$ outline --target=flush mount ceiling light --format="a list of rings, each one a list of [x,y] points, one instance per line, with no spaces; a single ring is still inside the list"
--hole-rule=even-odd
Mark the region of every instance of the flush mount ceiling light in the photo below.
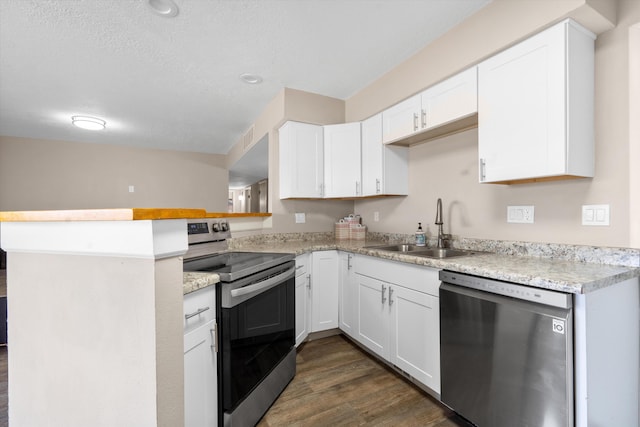
[[[245,73],[240,75],[240,79],[246,83],[251,84],[258,84],[262,83],[263,80],[261,76],[255,74]]]
[[[72,124],[83,129],[92,130],[103,130],[107,123],[103,120],[98,118],[87,116],[72,116],[71,118]]]
[[[150,8],[157,14],[164,17],[171,18],[177,16],[178,12],[178,7],[173,0],[148,0],[147,3]]]

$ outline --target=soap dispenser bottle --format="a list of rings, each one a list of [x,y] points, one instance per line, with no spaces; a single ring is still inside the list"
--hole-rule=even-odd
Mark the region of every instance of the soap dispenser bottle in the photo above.
[[[418,223],[418,228],[415,234],[415,242],[416,246],[425,246],[426,244],[426,237],[425,233],[422,228],[421,223]]]

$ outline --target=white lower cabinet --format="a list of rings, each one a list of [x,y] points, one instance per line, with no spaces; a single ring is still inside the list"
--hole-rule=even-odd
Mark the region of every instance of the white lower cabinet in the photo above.
[[[387,261],[365,256],[357,256],[356,263],[357,300],[358,304],[357,333],[354,338],[378,356],[391,363],[437,393],[440,393],[440,351],[438,290],[439,286],[438,271],[434,269]]]
[[[389,290],[390,322],[389,330],[390,334],[389,358],[392,363],[438,393],[440,392],[440,344],[439,321],[439,299],[435,296],[394,285],[390,285]]]
[[[339,311],[338,306],[338,254],[336,250],[324,251],[313,252],[312,256],[311,293],[311,332],[317,332],[339,327],[338,316]]]
[[[307,253],[296,257],[295,295],[295,313],[296,336],[295,343],[296,347],[306,339],[310,331],[311,317],[310,289],[311,279],[311,255]]]
[[[211,286],[186,295],[184,299],[184,393],[185,427],[208,427],[217,426],[217,361],[215,343],[216,328],[215,311],[215,288]]]
[[[341,331],[352,337],[356,334],[357,328],[357,284],[354,267],[355,257],[353,253],[338,251],[339,267],[339,327]]]

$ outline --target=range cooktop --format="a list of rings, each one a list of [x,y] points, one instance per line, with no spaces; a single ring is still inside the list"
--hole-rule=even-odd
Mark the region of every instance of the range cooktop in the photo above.
[[[284,263],[295,259],[294,254],[282,253],[239,252],[226,252],[184,261],[183,271],[189,271],[212,272],[219,275],[221,282],[231,282],[250,275]]]

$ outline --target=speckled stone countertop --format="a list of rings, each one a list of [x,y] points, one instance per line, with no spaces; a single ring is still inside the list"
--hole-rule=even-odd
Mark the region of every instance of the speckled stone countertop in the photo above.
[[[198,290],[215,284],[219,282],[219,277],[216,273],[196,272],[183,272],[183,294],[185,295]]]
[[[640,250],[549,244],[539,244],[523,242],[503,242],[462,239],[454,243],[457,248],[478,251],[474,255],[441,259],[436,259],[378,250],[369,246],[390,244],[389,236],[378,236],[373,233],[367,241],[333,240],[333,233],[313,233],[299,234],[293,233],[284,235],[264,235],[253,238],[230,239],[230,249],[245,251],[286,252],[298,255],[308,252],[334,249],[435,268],[448,270],[570,293],[587,293],[622,281],[640,276]],[[435,242],[427,242],[430,247]]]

